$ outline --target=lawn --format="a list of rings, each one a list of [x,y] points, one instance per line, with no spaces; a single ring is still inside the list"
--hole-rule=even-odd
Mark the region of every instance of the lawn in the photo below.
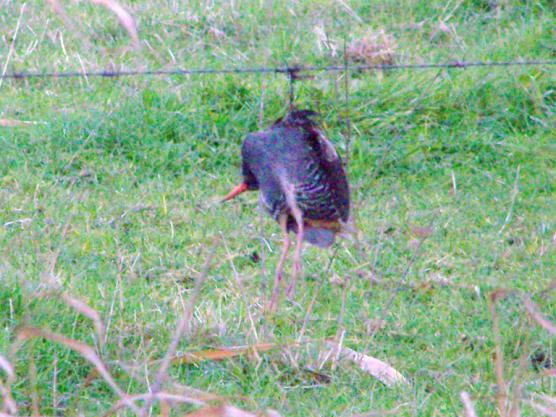
[[[349,152],[348,167],[358,239],[342,239],[330,250],[305,247],[303,281],[293,302],[282,299],[278,315],[265,313],[281,243],[280,228],[265,214],[261,215],[255,192],[223,205],[220,200],[240,179],[240,144],[247,133],[265,128],[289,109],[289,82],[283,74],[247,74],[7,79],[0,82],[0,271],[0,352],[16,367],[12,390],[22,415],[102,415],[118,398],[103,379],[94,375],[91,363],[65,346],[42,338],[16,338],[29,327],[47,329],[93,346],[125,393],[147,392],[216,241],[215,252],[177,353],[272,343],[277,347],[220,360],[174,362],[165,390],[184,393],[184,385],[224,397],[229,403],[250,411],[274,409],[284,416],[420,415],[425,416],[464,415],[460,392],[468,391],[480,416],[500,416],[499,401],[520,402],[522,416],[541,415],[529,402],[539,394],[556,395],[556,339],[529,314],[524,301],[529,297],[548,320],[556,321],[556,291],[549,290],[556,277],[556,66],[514,66],[470,68],[350,72],[347,98],[345,74],[317,72],[295,82],[295,105],[319,111],[326,132],[342,156]],[[0,1],[0,67],[9,72],[251,67],[295,65],[344,65],[345,44],[383,30],[398,63],[556,59],[556,9],[552,1],[408,1],[248,1],[244,2],[121,0],[137,21],[139,41],[136,46],[111,12],[88,1],[60,1],[66,14],[55,13],[49,2]],[[344,359],[323,361],[326,341],[331,340],[389,363],[409,382],[388,387]],[[99,337],[93,322],[63,301],[62,292],[85,302],[99,314],[107,333]],[[494,363],[503,356],[505,386],[501,386]],[[171,415],[182,415],[199,408],[181,404],[172,408]],[[0,380],[7,387],[7,374],[0,369]],[[156,403],[152,414],[166,413]]]

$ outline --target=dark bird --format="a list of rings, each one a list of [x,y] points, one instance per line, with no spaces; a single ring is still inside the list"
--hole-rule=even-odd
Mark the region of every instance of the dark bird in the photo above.
[[[245,191],[252,190],[260,190],[261,201],[272,217],[279,223],[284,235],[284,241],[281,255],[276,271],[274,287],[269,308],[271,311],[275,310],[279,297],[284,265],[290,246],[289,232],[293,231],[298,236],[294,255],[292,280],[286,291],[288,297],[293,296],[298,276],[301,272],[301,254],[303,241],[325,248],[331,246],[337,234],[343,230],[349,218],[350,202],[350,193],[347,178],[340,158],[333,145],[325,136],[315,121],[317,114],[309,110],[292,110],[283,118],[279,119],[266,131],[249,134],[244,141],[241,149],[243,182],[232,190],[223,200],[228,201]]]

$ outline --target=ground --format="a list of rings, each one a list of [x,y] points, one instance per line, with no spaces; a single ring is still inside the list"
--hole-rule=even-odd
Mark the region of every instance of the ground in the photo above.
[[[147,77],[2,80],[0,86],[0,118],[34,123],[0,127],[0,351],[14,363],[18,375],[12,389],[24,415],[31,413],[34,392],[42,414],[100,415],[117,399],[102,379],[90,378],[91,364],[65,347],[39,338],[24,342],[14,354],[8,354],[19,330],[26,326],[45,328],[96,346],[119,384],[130,392],[144,392],[154,377],[155,362],[162,357],[215,238],[219,239],[214,261],[195,306],[189,332],[178,347],[180,352],[271,342],[283,346],[260,354],[172,366],[171,380],[226,397],[231,403],[249,410],[275,409],[285,416],[340,416],[392,410],[395,415],[463,415],[459,392],[469,391],[481,416],[497,415],[495,351],[500,346],[510,394],[529,399],[534,393],[556,394],[555,380],[542,373],[554,365],[555,340],[526,313],[522,298],[528,294],[548,319],[556,320],[556,292],[544,291],[556,276],[556,78],[553,66],[352,72],[347,100],[343,73],[316,73],[295,83],[296,105],[320,111],[327,134],[343,156],[350,152],[348,168],[359,240],[343,239],[330,252],[308,247],[304,255],[304,279],[294,303],[283,300],[278,315],[264,313],[281,244],[279,228],[268,216],[260,216],[255,192],[223,205],[218,200],[240,180],[240,143],[247,133],[265,127],[288,110],[289,83],[282,74],[235,74]],[[134,48],[127,33],[110,11],[86,1],[61,1],[68,18],[55,13],[48,2],[2,1],[0,12],[0,63],[11,71],[71,71],[118,69],[221,68],[296,65],[344,65],[344,45],[381,30],[390,35],[396,63],[555,58],[556,21],[553,1],[544,1],[310,1],[186,2],[145,0],[124,2],[137,21],[140,47]],[[331,361],[315,373],[324,341],[341,338],[343,345],[390,363],[410,381],[390,389],[349,363]],[[106,342],[101,348],[93,324],[61,301],[53,282],[97,311],[107,327]],[[509,291],[495,305],[501,331],[498,345],[489,308],[490,293],[501,288]],[[525,400],[522,415],[536,415]],[[183,405],[174,415],[193,409]]]

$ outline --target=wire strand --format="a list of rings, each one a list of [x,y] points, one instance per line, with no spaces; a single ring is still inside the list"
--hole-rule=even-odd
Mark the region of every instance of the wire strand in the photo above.
[[[55,78],[60,79],[65,78],[94,77],[113,78],[139,76],[164,76],[187,75],[230,74],[257,74],[268,73],[285,74],[291,77],[292,72],[296,73],[337,72],[348,71],[352,72],[370,70],[422,70],[440,68],[448,68],[463,69],[475,67],[499,67],[522,66],[549,66],[556,65],[556,60],[528,60],[524,61],[455,61],[438,63],[394,64],[385,65],[377,64],[353,65],[348,68],[344,65],[320,66],[270,67],[244,67],[219,69],[215,68],[178,68],[163,70],[138,70],[104,71],[35,72],[22,72],[0,75],[0,79],[8,79]]]

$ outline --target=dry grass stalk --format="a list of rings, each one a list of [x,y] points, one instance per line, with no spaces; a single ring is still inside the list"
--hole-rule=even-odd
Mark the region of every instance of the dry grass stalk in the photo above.
[[[334,342],[327,342],[326,344],[327,348],[335,351],[339,349],[340,354],[338,359],[345,359],[355,364],[362,370],[368,373],[389,387],[400,383],[407,384],[408,382],[402,374],[388,364],[370,356],[362,354],[346,347],[342,347],[338,344]]]
[[[321,279],[319,285],[315,291],[313,296],[308,306],[302,326],[302,327],[297,338],[297,343],[300,344],[304,336],[311,317],[313,309],[319,294],[323,287],[325,279]],[[338,251],[338,247],[336,247],[329,260],[327,267],[323,276],[327,276],[337,255]],[[299,352],[295,357],[295,362],[297,362],[299,358]]]
[[[551,292],[556,289],[556,279],[553,279],[544,290],[540,292],[539,297],[542,298],[546,298],[549,294]],[[556,248],[556,234],[555,232],[554,239],[554,244]]]
[[[59,247],[57,251],[53,255],[50,264],[49,270],[51,280],[55,276],[55,272],[60,253],[62,249],[62,245],[65,240],[71,226],[71,223],[77,211],[77,204],[75,204],[72,209],[70,213],[68,214],[63,226],[61,233]],[[77,202],[81,201],[83,194],[84,193],[80,193],[77,198]]]
[[[523,301],[526,309],[529,314],[537,323],[551,334],[556,335],[556,325],[554,324],[543,316],[538,307],[529,297],[525,297]]]
[[[541,395],[540,398],[542,401],[542,403],[538,401],[530,401],[529,404],[538,411],[549,417],[556,417],[556,397],[550,397],[545,395]]]
[[[8,381],[13,381],[15,378],[15,371],[13,365],[9,362],[7,358],[0,354],[0,368],[4,370],[8,377]]]
[[[52,289],[44,293],[45,296],[52,297],[54,296],[59,297],[64,301],[64,303],[74,310],[90,319],[93,323],[97,334],[97,338],[100,346],[104,345],[106,332],[103,322],[99,313],[85,302],[72,296],[67,292],[61,291],[61,287],[60,285],[52,274],[44,274],[43,279]],[[68,222],[64,228],[62,240],[67,233]]]
[[[0,392],[2,399],[3,403],[2,408],[2,412],[0,412],[0,417],[4,411],[11,414],[18,414],[18,408],[16,403],[12,396],[11,391],[11,386],[5,386],[0,380]]]
[[[412,257],[409,261],[397,285],[392,292],[390,297],[384,306],[381,313],[379,317],[380,322],[384,322],[395,299],[403,287],[406,283],[407,278],[412,268],[420,254],[422,246],[426,240],[432,233],[428,234],[425,234],[417,243]],[[379,329],[377,328],[371,335],[370,342],[374,337]],[[432,223],[427,227],[434,231]],[[368,347],[364,350],[366,351]]]
[[[53,362],[52,388],[52,408],[55,412],[56,413],[58,409],[58,356],[55,356]]]
[[[556,409],[556,397],[551,397],[547,395],[542,394],[538,396],[545,402]]]
[[[3,369],[7,376],[6,381],[6,386],[0,379],[0,392],[3,403],[2,412],[5,412],[13,414],[17,414],[18,409],[17,405],[12,396],[11,391],[11,385],[15,380],[16,375],[14,367],[11,363],[7,358],[0,354],[0,368]]]
[[[183,403],[201,406],[205,405],[205,402],[196,398],[161,391],[156,394],[147,393],[143,394],[130,395],[124,400],[120,400],[109,409],[102,417],[107,417],[124,408],[129,406],[128,402],[130,401],[134,403],[138,401],[149,401],[157,400],[166,403]]]
[[[470,397],[469,393],[462,391],[460,394],[461,399],[464,405],[465,417],[477,417],[477,413],[476,412],[473,404]]]
[[[497,300],[505,294],[503,291],[496,291],[490,294],[489,303],[489,308],[492,319],[492,323],[495,340],[495,369],[498,389],[497,398],[500,417],[507,417],[507,412],[506,404],[507,398],[507,385],[504,376],[504,362],[502,348],[502,342],[499,324],[499,318],[496,309]]]
[[[334,41],[331,40],[325,30],[323,25],[319,24],[313,28],[313,32],[317,39],[317,46],[321,53],[326,48],[329,52],[331,57],[337,57],[337,49]]]
[[[255,323],[253,317],[251,313],[250,307],[244,291],[238,271],[233,260],[233,258],[225,238],[221,232],[221,238],[224,246],[228,255],[228,257],[239,292],[240,297],[244,305],[245,309],[251,328],[256,344],[260,343],[259,342],[259,338]],[[254,353],[258,357],[257,351],[255,348]]]
[[[347,48],[347,57],[352,61],[358,63],[363,63],[369,65],[391,65],[395,63],[395,59],[397,46],[395,39],[383,30],[374,32],[370,31],[361,38],[353,40]]]
[[[62,295],[63,301],[69,306],[93,321],[96,330],[99,343],[102,346],[105,340],[105,328],[99,313],[83,301],[73,297],[66,292],[65,291]]]
[[[62,335],[45,330],[31,327],[24,327],[18,334],[18,340],[27,340],[33,338],[43,338],[60,344],[76,352],[81,356],[92,364],[96,368],[98,372],[113,390],[127,406],[133,410],[136,414],[140,412],[139,408],[131,401],[129,400],[128,396],[118,385],[109,372],[106,366],[95,352],[93,348],[82,342],[68,338]]]
[[[184,312],[177,326],[172,340],[163,359],[162,360],[154,381],[151,387],[151,396],[146,400],[143,408],[139,414],[144,417],[148,412],[156,396],[161,390],[167,375],[168,371],[176,352],[178,345],[182,338],[188,331],[190,327],[192,314],[203,284],[207,276],[219,242],[218,238],[215,238],[206,261],[200,275],[197,279],[195,285]]]
[[[7,69],[13,53],[21,24],[22,17],[24,13],[26,6],[25,2],[21,7],[20,12],[14,33],[6,59],[4,66],[2,70],[2,77],[6,74]],[[1,88],[4,78],[0,77],[0,86]]]
[[[35,417],[41,416],[40,415],[39,396],[37,390],[37,372],[35,360],[33,356],[31,356],[30,361],[29,372],[29,376],[31,395],[31,402],[32,416]]]
[[[103,6],[115,14],[119,21],[121,25],[125,28],[132,40],[135,46],[139,46],[139,39],[137,27],[135,20],[128,10],[122,6],[114,0],[91,0],[94,4],[98,4]]]
[[[344,334],[344,320],[346,305],[347,294],[349,289],[351,285],[351,281],[349,276],[347,276],[343,284],[344,286],[342,296],[342,301],[340,311],[337,320],[337,325],[336,340],[338,340],[343,332]]]
[[[206,392],[202,390],[187,386],[174,382],[172,385],[172,391],[177,394],[192,397],[197,399],[197,400],[206,402],[213,401],[223,402],[227,399],[219,395],[214,394]]]
[[[507,226],[508,226],[512,219],[515,204],[519,191],[520,169],[519,164],[516,171],[513,189],[511,197],[511,201],[506,217],[502,226],[498,232],[500,236]]]
[[[0,118],[0,127],[15,127],[28,126],[41,124],[45,124],[45,123],[34,121],[30,121],[20,120],[10,119]]]
[[[520,365],[514,377],[515,385],[512,393],[511,400],[508,413],[510,417],[521,417],[521,404],[523,389],[523,378],[528,365],[529,353],[525,352],[520,356],[519,363]]]
[[[336,4],[337,2],[346,12],[348,14],[359,23],[363,23],[364,22],[362,18],[343,0],[336,0]]]
[[[162,399],[158,401],[160,401],[160,413],[162,417],[169,417],[170,411],[170,406],[166,400]]]

